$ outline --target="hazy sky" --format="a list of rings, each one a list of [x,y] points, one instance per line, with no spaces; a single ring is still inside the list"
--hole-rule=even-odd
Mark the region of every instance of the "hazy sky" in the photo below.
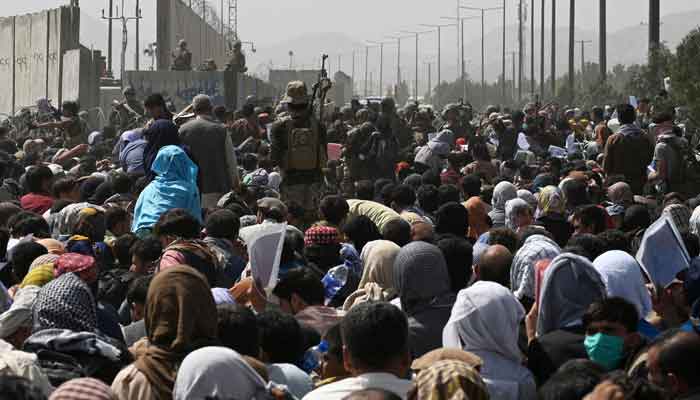
[[[457,0],[244,0],[239,0],[239,34],[246,40],[252,40],[262,46],[307,33],[341,32],[359,40],[377,40],[403,29],[410,30],[419,29],[418,24],[439,23],[442,16],[455,16]],[[617,26],[626,26],[640,23],[648,19],[648,2],[644,0],[609,0],[608,5],[608,26],[612,31]],[[0,15],[13,15],[67,4],[69,0],[30,0],[14,1],[4,0]],[[576,5],[578,27],[591,30],[597,22],[598,0],[577,0]],[[661,2],[662,15],[700,8],[698,0],[665,0]],[[155,35],[155,0],[140,0],[145,20],[144,34]],[[107,0],[81,0],[81,7],[84,12],[99,19],[101,9],[107,7]],[[556,0],[560,26],[568,25],[569,0]],[[500,6],[502,0],[462,0],[462,6],[488,7]],[[515,23],[518,0],[506,0],[508,23]],[[494,13],[487,17],[487,24],[498,25],[502,18]],[[127,9],[133,10],[136,0],[125,0]],[[466,34],[478,34],[478,28],[475,23]],[[214,7],[220,8],[221,0],[209,0]],[[462,10],[463,15],[470,15],[476,12]],[[541,0],[534,0],[538,12]],[[547,0],[548,11],[552,0]],[[114,0],[119,5],[122,0]],[[230,0],[222,0],[225,5]]]

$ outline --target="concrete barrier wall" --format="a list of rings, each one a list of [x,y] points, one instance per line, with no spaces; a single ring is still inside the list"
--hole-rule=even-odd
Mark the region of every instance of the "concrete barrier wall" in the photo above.
[[[172,60],[172,51],[177,47],[179,40],[184,39],[188,44],[188,48],[192,54],[192,69],[197,69],[205,59],[214,59],[219,68],[223,68],[227,61],[225,43],[219,32],[216,31],[200,17],[186,4],[179,0],[157,0],[157,20],[158,70],[169,70]]]
[[[33,106],[38,98],[45,97],[51,98],[56,106],[65,98],[62,91],[63,80],[63,56],[68,50],[79,49],[79,9],[75,7],[61,7],[30,14],[0,18],[0,86],[4,91],[0,98],[0,113],[13,114],[25,107]],[[92,75],[84,76],[74,70],[73,75],[79,79],[93,79]]]
[[[209,95],[213,100],[215,105],[226,105],[224,74],[222,71],[205,72],[193,71],[127,71],[125,75],[124,84],[133,87],[137,93],[138,98],[142,100],[152,93],[161,93],[168,100],[172,101],[178,112],[190,104],[195,95],[202,93]]]

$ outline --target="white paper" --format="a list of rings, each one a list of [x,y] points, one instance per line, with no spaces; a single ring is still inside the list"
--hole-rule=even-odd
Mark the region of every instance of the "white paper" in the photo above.
[[[668,215],[664,215],[652,224],[645,232],[641,242],[640,247],[636,255],[638,261],[653,283],[665,287],[673,281],[678,273],[683,270],[689,268],[690,264],[690,258],[681,236],[672,219]]]
[[[247,244],[252,276],[259,286],[265,290],[269,296],[277,283],[281,256],[283,248],[287,225],[286,223],[276,224],[264,224],[258,229],[253,232]]]
[[[629,104],[633,106],[636,109],[638,106],[638,101],[636,97],[637,96],[629,96]]]

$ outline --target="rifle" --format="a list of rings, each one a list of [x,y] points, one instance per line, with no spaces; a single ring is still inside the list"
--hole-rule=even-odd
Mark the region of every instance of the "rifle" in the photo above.
[[[320,72],[318,78],[317,82],[313,85],[313,89],[312,96],[309,106],[310,113],[313,113],[314,107],[314,102],[317,96],[318,96],[321,102],[319,106],[319,122],[321,122],[323,117],[323,110],[325,101],[325,97],[332,84],[328,76],[327,70],[325,69],[325,65],[328,55],[324,54],[322,56],[322,64]]]

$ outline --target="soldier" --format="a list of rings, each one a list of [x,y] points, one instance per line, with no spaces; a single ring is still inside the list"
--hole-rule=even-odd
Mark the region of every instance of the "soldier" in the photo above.
[[[30,129],[60,129],[64,143],[64,147],[69,149],[79,145],[87,143],[87,127],[83,121],[79,118],[79,106],[77,102],[73,101],[64,101],[62,105],[62,112],[60,121],[35,124],[30,125]]]
[[[119,134],[127,130],[137,128],[141,123],[144,116],[144,109],[142,104],[137,99],[135,90],[130,86],[126,86],[123,91],[124,100],[120,102],[116,100],[113,104],[113,108],[110,114],[109,119],[110,126],[114,128],[117,132]]]
[[[282,197],[286,201],[296,201],[305,209],[304,223],[309,224],[315,221],[322,178],[322,168],[326,167],[327,153],[326,129],[313,117],[309,105],[311,100],[304,82],[300,81],[294,81],[287,84],[286,95],[282,102],[286,105],[289,114],[275,122],[271,129],[271,160],[280,170],[283,177],[281,188]]]
[[[229,71],[233,71],[239,73],[244,73],[248,70],[246,66],[246,59],[244,54],[241,49],[242,45],[240,41],[235,41],[233,45],[233,51],[232,56],[226,68]]]
[[[192,56],[191,52],[187,48],[187,44],[185,40],[180,40],[177,47],[172,53],[173,61],[171,65],[171,70],[176,71],[192,71]]]

